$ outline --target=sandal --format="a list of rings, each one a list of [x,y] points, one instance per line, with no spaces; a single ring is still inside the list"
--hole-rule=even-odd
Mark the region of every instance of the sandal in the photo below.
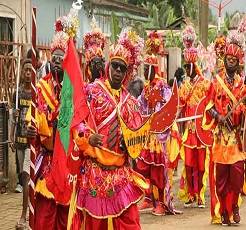
[[[26,220],[25,222],[21,222],[21,221],[22,220],[18,221],[15,227],[16,230],[25,230],[27,229],[26,226],[27,228],[26,224]]]

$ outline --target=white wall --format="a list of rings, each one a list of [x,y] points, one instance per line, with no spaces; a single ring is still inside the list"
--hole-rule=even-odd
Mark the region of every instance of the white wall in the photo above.
[[[31,0],[0,0],[0,14],[1,17],[5,17],[14,18],[14,41],[17,42],[30,43],[31,20],[30,15],[30,4]],[[24,22],[25,27],[21,29],[23,25]],[[7,6],[2,6],[1,4],[3,4]],[[19,17],[22,19],[23,23],[21,21]],[[26,31],[25,29],[26,26]]]

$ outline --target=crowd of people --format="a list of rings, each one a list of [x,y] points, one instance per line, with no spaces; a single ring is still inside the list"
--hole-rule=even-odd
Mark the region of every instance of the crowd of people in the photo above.
[[[172,178],[180,159],[184,162],[177,198],[184,202],[184,207],[195,207],[204,208],[206,204],[205,194],[208,181],[209,183],[211,202],[211,222],[224,225],[240,224],[239,206],[245,180],[245,165],[246,155],[244,145],[244,134],[245,98],[246,92],[244,74],[241,67],[244,63],[244,54],[243,32],[239,29],[230,33],[227,37],[220,35],[215,39],[214,52],[217,58],[210,79],[206,78],[198,64],[199,60],[195,29],[189,24],[182,33],[184,66],[177,69],[174,76],[162,77],[160,70],[160,58],[164,52],[164,42],[161,35],[155,31],[150,32],[145,41],[131,28],[124,29],[108,52],[109,60],[105,61],[105,37],[101,30],[94,24],[91,31],[84,35],[83,40],[85,63],[76,73],[81,81],[71,82],[67,80],[69,64],[78,69],[79,58],[75,55],[75,60],[67,60],[70,42],[74,43],[78,21],[73,9],[69,16],[60,18],[56,21],[56,29],[51,48],[51,59],[47,66],[43,64],[42,73],[36,86],[37,94],[35,100],[31,97],[31,74],[32,64],[30,55],[22,61],[21,81],[15,105],[10,138],[17,153],[19,174],[19,180],[23,188],[23,211],[15,229],[25,229],[28,199],[28,188],[30,161],[30,141],[34,142],[37,150],[34,181],[35,185],[35,230],[50,229],[71,229],[102,230],[106,229],[131,230],[141,229],[139,212],[149,212],[156,216],[162,216],[166,214],[183,214],[173,205],[174,195]],[[81,98],[76,98],[80,107],[72,105],[69,97],[76,94],[76,87],[70,91],[69,84],[76,84],[81,82]],[[30,125],[30,107],[32,99],[36,105],[35,126]],[[174,117],[167,106],[169,101],[173,101]],[[144,68],[144,76],[138,76],[138,70],[142,64]],[[66,148],[62,149],[63,143],[67,136],[69,141]],[[140,130],[145,127],[144,135],[139,137]],[[166,126],[166,117],[172,122]],[[175,94],[175,86],[179,93]],[[67,155],[61,155],[63,150]],[[131,141],[133,137],[138,141]]]

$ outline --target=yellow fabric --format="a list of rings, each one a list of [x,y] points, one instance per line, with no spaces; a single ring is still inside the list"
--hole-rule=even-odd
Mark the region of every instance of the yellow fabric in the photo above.
[[[177,197],[178,195],[178,199],[184,202],[188,202],[189,201],[188,192],[188,187],[186,181],[186,173],[185,164],[182,169],[182,172],[181,177],[183,178],[184,182],[184,187],[179,189],[178,193]]]
[[[55,104],[51,101],[49,97],[51,97],[52,97],[52,89],[49,83],[43,79],[40,79],[40,81],[37,85],[37,88],[41,88],[41,92],[44,98],[48,105],[51,109],[53,111],[55,111],[57,104],[58,106],[58,101],[53,97],[55,103]],[[43,87],[44,87],[49,95],[49,96],[46,93],[44,89],[43,91]]]
[[[150,152],[156,152],[156,154],[159,154],[163,152],[163,144],[160,142],[157,134],[150,134],[149,136],[149,140],[146,141],[144,147],[144,149],[150,150]]]
[[[108,230],[114,230],[113,223],[113,219],[114,218],[110,217],[108,219]]]
[[[200,199],[201,198],[203,203],[205,204],[205,195],[207,184],[207,178],[209,174],[209,170],[210,154],[209,147],[206,147],[206,151],[205,166],[205,171],[203,175],[202,181],[203,185],[199,195],[200,195]]]
[[[188,137],[189,131],[188,127],[187,126],[182,137],[182,143],[185,143]]]
[[[207,122],[206,113],[203,117],[202,124],[202,128],[205,130],[210,130],[214,124],[215,120],[214,117],[208,125]],[[205,113],[209,110],[214,106],[214,104],[211,100],[206,107],[204,113]]]
[[[120,89],[122,88],[118,89],[113,89],[110,84],[108,79],[107,81],[106,79],[105,84],[107,87],[107,88],[114,97],[117,96],[119,99],[122,90]]]
[[[243,193],[246,194],[246,177],[245,180],[243,188]]]
[[[168,140],[167,139],[167,144],[166,146],[169,159],[170,162],[174,162],[177,158],[180,151],[180,145],[178,140],[177,139],[177,138],[170,136]],[[179,132],[178,127],[176,122],[174,122],[173,126],[171,128],[172,131]]]
[[[153,195],[155,200],[159,200],[159,193],[158,189],[154,184],[152,188]]]
[[[204,96],[205,94],[205,93],[209,87],[210,83],[211,82],[206,79],[202,78],[202,80],[198,80],[202,77],[197,76],[197,78],[193,81],[195,81],[194,83],[190,82],[190,79],[186,79],[179,89],[179,95],[181,99],[181,100],[186,102],[188,106],[196,106]]]
[[[67,230],[70,230],[71,228],[72,223],[74,215],[76,214],[77,206],[77,200],[76,185],[76,181],[73,181],[73,190],[71,196],[69,210],[68,217],[67,226]]]
[[[38,180],[35,187],[35,192],[37,192],[41,194],[45,197],[49,199],[54,199],[54,197],[52,193],[48,190],[46,184],[46,180],[44,179],[40,180],[42,179],[38,179]]]
[[[246,159],[246,154],[239,150],[237,143],[236,136],[234,131],[230,132],[224,127],[221,128],[221,129],[217,126],[214,132],[214,142],[212,151],[213,157],[213,161],[217,163],[228,164],[233,164],[239,161],[242,161]]]
[[[140,154],[145,144],[147,143],[149,136],[150,125],[151,119],[148,120],[142,127],[137,130],[131,130],[129,129],[121,118],[120,116],[121,129],[123,133],[124,138],[130,157],[133,157],[131,158],[136,159]],[[131,144],[131,140],[137,140],[138,138],[138,141],[133,141]],[[145,139],[145,143],[144,141]]]
[[[133,170],[131,176],[133,180],[138,186],[139,187],[143,189],[144,190],[145,190],[149,189],[150,185],[145,178],[141,175],[134,171]]]
[[[224,80],[218,75],[216,75],[216,78],[222,87],[228,95],[235,105],[237,103],[237,99],[236,98],[228,88],[224,82]]]
[[[40,136],[40,140],[43,145],[49,150],[53,150],[53,127],[49,126],[48,123],[47,117],[44,112],[41,112],[36,109],[35,112],[35,123],[37,130],[37,131]],[[26,120],[29,124],[30,126],[31,120],[31,106],[30,106],[26,115]]]
[[[119,154],[117,153],[104,148],[101,148],[93,147],[88,143],[88,139],[84,137],[77,137],[76,139],[75,137],[75,142],[79,148],[83,153],[85,156],[89,156],[95,159],[96,159],[96,161],[103,165],[108,166],[122,166],[125,162],[125,158],[124,154]]]

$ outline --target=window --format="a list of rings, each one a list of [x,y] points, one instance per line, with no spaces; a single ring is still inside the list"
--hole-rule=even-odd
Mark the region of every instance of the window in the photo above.
[[[0,17],[0,41],[8,41],[12,42],[13,40],[14,33],[13,28],[13,23],[14,19],[5,17]],[[0,44],[0,56],[2,53],[2,55],[10,53],[13,49],[13,46]]]

